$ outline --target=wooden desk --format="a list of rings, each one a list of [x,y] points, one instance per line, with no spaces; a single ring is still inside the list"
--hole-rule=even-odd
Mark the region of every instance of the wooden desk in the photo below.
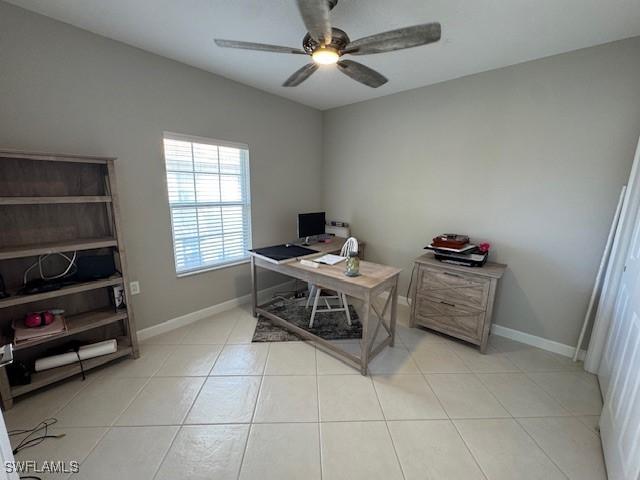
[[[252,310],[255,317],[264,316],[276,324],[293,332],[306,339],[314,341],[318,347],[342,360],[360,370],[362,375],[366,375],[369,361],[387,346],[394,346],[397,313],[398,287],[398,279],[401,269],[364,261],[360,263],[360,277],[348,277],[344,274],[345,264],[341,263],[333,266],[323,265],[317,268],[301,265],[297,258],[281,263],[273,263],[258,255],[251,253],[252,294]],[[326,289],[339,291],[349,296],[363,301],[361,351],[359,357],[340,348],[336,345],[303,329],[272,313],[257,304],[258,281],[257,272],[258,267],[277,272],[303,281],[312,283]],[[338,252],[346,239],[335,237],[331,243],[316,244],[310,247],[320,252],[303,257],[309,259],[328,253]],[[379,295],[387,291],[389,292],[382,310],[373,302]],[[381,325],[389,335],[378,344],[374,345]],[[384,317],[389,310],[389,319]]]

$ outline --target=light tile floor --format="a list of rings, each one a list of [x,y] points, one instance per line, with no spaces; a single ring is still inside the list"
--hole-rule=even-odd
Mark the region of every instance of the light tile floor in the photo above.
[[[606,479],[596,422],[602,406],[596,379],[566,358],[499,337],[492,337],[487,355],[482,355],[472,346],[424,330],[407,328],[408,309],[401,306],[397,344],[373,360],[369,378],[307,343],[250,344],[256,320],[242,307],[143,342],[140,360],[125,360],[89,374],[85,382],[73,379],[21,400],[4,415],[9,429],[32,427],[49,416],[60,419],[55,431],[67,434],[18,453],[17,459],[81,461],[80,472],[71,479],[165,480],[170,479],[350,479],[447,479],[523,480],[528,479]],[[341,341],[346,349],[357,352],[359,342]],[[52,474],[42,478],[60,479],[68,476]]]

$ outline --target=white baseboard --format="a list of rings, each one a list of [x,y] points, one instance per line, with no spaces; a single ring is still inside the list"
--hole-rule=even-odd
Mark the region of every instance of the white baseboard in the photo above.
[[[401,305],[406,306],[410,306],[410,304],[407,297],[399,295],[398,298],[398,304]],[[386,291],[380,294],[378,298],[386,300],[390,292]]]
[[[559,354],[566,357],[573,358],[575,347],[540,337],[499,325],[493,324],[491,330],[492,334],[507,338],[516,341],[548,351]],[[409,302],[407,297],[399,296],[398,303],[402,305],[409,306]],[[578,360],[584,360],[587,351],[583,349],[579,353]],[[386,292],[380,296],[386,299]]]
[[[153,326],[138,330],[137,335],[140,341],[156,336],[193,323],[200,320],[225,311],[250,303],[251,299],[250,293],[209,307],[174,318]],[[288,281],[259,291],[258,296],[259,301],[263,302],[271,298],[275,292],[291,288],[292,281]]]
[[[139,340],[144,340],[190,324],[208,317],[249,303],[252,297],[248,294],[212,306],[171,319],[157,325],[145,328],[137,332]],[[573,357],[575,347],[499,325],[493,324],[491,330],[493,334],[571,358]],[[291,287],[292,280],[259,291],[258,295],[260,303],[272,297],[274,293]],[[409,306],[408,298],[404,296],[398,296],[399,305]],[[579,352],[578,360],[584,360],[587,351],[583,349]],[[380,297],[385,298],[388,293],[384,292]]]
[[[522,343],[555,353],[559,354],[566,357],[572,358],[575,351],[575,347],[540,337],[499,325],[493,324],[491,328],[491,333],[500,336]],[[583,360],[586,354],[586,350],[581,350],[578,357],[579,360]]]

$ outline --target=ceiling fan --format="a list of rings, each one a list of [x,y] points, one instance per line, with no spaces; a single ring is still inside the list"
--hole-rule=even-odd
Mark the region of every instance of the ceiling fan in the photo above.
[[[314,60],[295,72],[282,84],[286,87],[295,87],[307,79],[322,65],[335,64],[342,73],[363,84],[373,88],[378,88],[389,80],[378,72],[358,62],[351,60],[341,60],[342,55],[364,55],[388,52],[424,45],[438,41],[441,37],[441,25],[437,23],[421,24],[380,33],[352,41],[343,30],[331,27],[329,13],[337,4],[339,0],[297,0],[297,4],[304,23],[308,31],[302,42],[303,49],[258,43],[221,39],[215,39],[215,43],[221,47],[253,50],[270,52],[309,55]]]

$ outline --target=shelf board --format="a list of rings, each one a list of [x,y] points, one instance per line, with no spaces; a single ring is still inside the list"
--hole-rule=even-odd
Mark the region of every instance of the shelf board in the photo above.
[[[66,317],[67,331],[56,335],[18,344],[14,344],[14,350],[16,351],[28,348],[55,340],[73,335],[92,329],[114,323],[127,318],[127,313],[126,309],[116,311],[112,308],[104,308],[106,309],[95,310],[72,316]]]
[[[25,159],[29,160],[52,161],[76,163],[106,164],[117,159],[114,157],[101,157],[89,155],[63,154],[54,154],[38,152],[29,152],[5,149],[0,149],[0,158]]]
[[[12,397],[17,397],[72,376],[80,374],[81,370],[79,363],[72,364],[32,374],[30,383],[26,385],[19,385],[11,388],[11,393]],[[84,372],[124,356],[131,354],[132,348],[128,345],[119,345],[116,352],[83,361]],[[126,338],[118,338],[119,343],[126,340]]]
[[[5,205],[33,205],[56,204],[76,204],[99,203],[109,203],[113,200],[111,196],[28,196],[26,197],[0,197],[0,206]]]
[[[52,242],[48,243],[0,248],[0,260],[13,259],[62,252],[66,252],[86,250],[117,246],[117,240],[112,237],[82,239],[60,242]]]
[[[109,278],[75,284],[63,287],[57,290],[27,295],[17,295],[8,297],[4,299],[0,300],[0,309],[23,304],[33,303],[38,301],[50,299],[97,289],[110,286],[120,285],[124,282],[120,274]]]

